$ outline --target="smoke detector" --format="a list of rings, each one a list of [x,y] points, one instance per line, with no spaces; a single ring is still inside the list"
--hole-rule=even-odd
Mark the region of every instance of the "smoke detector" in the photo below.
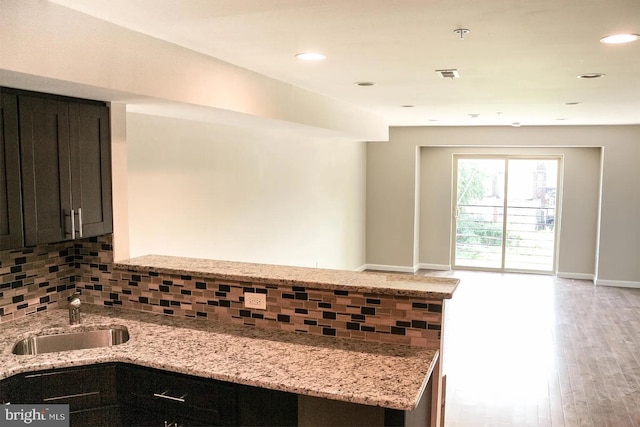
[[[442,69],[440,70],[436,70],[436,73],[442,78],[451,78],[449,79],[460,78],[459,73],[457,69]]]
[[[454,30],[454,32],[458,34],[460,38],[460,40],[464,40],[464,36],[470,33],[470,30],[465,28],[459,28]]]

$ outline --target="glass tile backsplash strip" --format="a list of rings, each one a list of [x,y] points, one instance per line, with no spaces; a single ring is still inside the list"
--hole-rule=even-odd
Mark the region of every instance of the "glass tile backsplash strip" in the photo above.
[[[68,297],[76,287],[82,289],[84,303],[118,307],[123,309],[151,312],[165,315],[231,323],[294,332],[439,349],[443,316],[442,301],[340,291],[314,289],[303,286],[278,286],[153,272],[133,273],[113,269],[112,234],[82,240],[0,252],[0,322],[54,308],[64,307]],[[266,293],[267,309],[261,310],[244,307],[244,292]]]
[[[75,286],[76,255],[75,242],[63,242],[54,244],[44,245],[16,250],[0,251],[0,322],[11,320],[15,318],[58,307],[58,302],[62,299],[66,302],[66,296]]]

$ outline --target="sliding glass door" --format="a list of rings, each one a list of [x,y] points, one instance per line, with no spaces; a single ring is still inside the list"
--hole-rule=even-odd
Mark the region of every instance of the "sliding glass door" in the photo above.
[[[455,267],[476,267],[484,269],[501,269],[503,262],[504,222],[504,211],[505,161],[501,159],[458,158],[456,163],[457,177],[457,194],[455,198],[457,202],[454,221],[455,227]]]
[[[455,267],[507,271],[553,272],[555,264],[556,232],[557,215],[556,208],[556,199],[560,158],[484,157],[460,157],[455,158],[456,181],[454,188],[455,194],[453,258]]]

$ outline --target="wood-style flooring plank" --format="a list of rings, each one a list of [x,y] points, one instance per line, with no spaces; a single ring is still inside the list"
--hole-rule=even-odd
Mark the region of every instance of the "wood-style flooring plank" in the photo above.
[[[459,277],[462,282],[448,306],[443,368],[448,378],[445,427],[452,427],[575,427],[640,427],[640,289],[597,287],[588,281],[561,279],[551,276],[460,271],[444,272],[422,270],[418,274]]]

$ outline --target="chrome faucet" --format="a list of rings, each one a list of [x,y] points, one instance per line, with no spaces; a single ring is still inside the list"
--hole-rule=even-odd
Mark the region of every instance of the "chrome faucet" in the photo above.
[[[81,299],[80,301],[81,289],[76,289],[75,293],[70,297],[69,302],[69,319],[70,325],[81,324],[80,313]]]

